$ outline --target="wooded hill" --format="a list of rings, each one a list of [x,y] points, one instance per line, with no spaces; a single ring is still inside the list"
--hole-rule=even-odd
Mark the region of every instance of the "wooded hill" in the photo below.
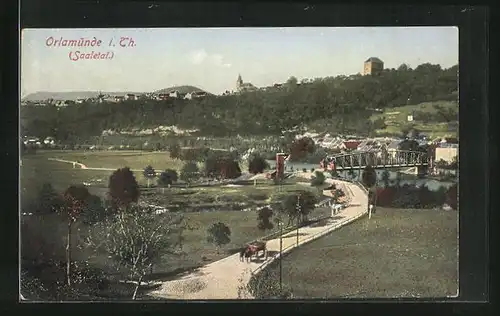
[[[20,109],[23,135],[52,136],[59,140],[82,139],[98,135],[104,130],[111,129],[150,128],[162,125],[190,129],[199,129],[201,134],[208,136],[247,135],[279,135],[282,131],[298,127],[334,132],[368,134],[381,127],[376,125],[384,122],[368,120],[374,113],[388,108],[411,104],[444,100],[457,100],[458,80],[458,65],[446,69],[427,63],[412,69],[403,64],[397,69],[386,69],[378,76],[365,76],[357,75],[320,78],[312,80],[303,80],[298,84],[296,77],[291,77],[282,87],[234,95],[218,96],[212,95],[194,100],[173,99],[161,101],[149,100],[125,101],[119,104],[109,103],[94,104],[84,103],[57,109],[53,106],[40,107],[24,106]]]

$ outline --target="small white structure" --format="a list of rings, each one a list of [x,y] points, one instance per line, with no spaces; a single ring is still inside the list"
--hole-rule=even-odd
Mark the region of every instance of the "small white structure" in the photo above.
[[[173,98],[177,98],[179,97],[179,93],[176,89],[175,91],[173,91],[169,93],[169,97]]]
[[[407,117],[407,121],[410,122],[412,122],[414,120],[413,115],[414,114],[409,114]]]
[[[369,207],[369,219],[371,219],[372,212],[373,208],[373,204],[370,204]]]

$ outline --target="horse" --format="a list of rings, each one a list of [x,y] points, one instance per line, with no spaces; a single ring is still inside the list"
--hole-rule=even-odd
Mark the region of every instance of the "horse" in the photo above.
[[[247,247],[245,247],[241,249],[239,253],[239,257],[241,262],[245,261],[244,260],[245,255],[247,250]]]
[[[242,255],[241,251],[240,254],[240,258],[242,261],[243,257],[242,259],[243,255],[245,257],[247,262],[250,262],[252,257],[254,254],[256,258],[258,258],[259,252],[262,251],[265,256],[265,260],[267,260],[267,255],[268,255],[267,251],[266,244],[265,242],[254,242],[254,243],[247,245]]]

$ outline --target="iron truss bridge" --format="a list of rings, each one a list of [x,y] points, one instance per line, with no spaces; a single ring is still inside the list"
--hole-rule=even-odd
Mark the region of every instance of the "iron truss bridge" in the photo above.
[[[326,157],[326,165],[328,169],[333,169],[333,165],[336,170],[364,169],[368,164],[374,168],[386,168],[409,167],[429,166],[429,160],[427,152],[397,150],[388,152],[386,151],[380,150],[378,151],[374,151],[354,152],[331,156]]]

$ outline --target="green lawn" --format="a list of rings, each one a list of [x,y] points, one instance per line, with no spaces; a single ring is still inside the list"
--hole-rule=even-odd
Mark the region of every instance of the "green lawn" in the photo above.
[[[101,168],[116,168],[128,166],[132,169],[143,169],[148,165],[150,165],[157,170],[164,170],[168,168],[178,170],[182,167],[183,163],[180,159],[171,159],[168,152],[152,152],[130,151],[97,151],[93,152],[73,151],[48,151],[43,153],[37,153],[56,158],[73,161],[79,160],[78,161],[84,164],[88,167]]]
[[[274,231],[261,231],[257,229],[257,215],[255,211],[229,211],[237,203],[244,203],[248,206],[266,204],[268,198],[279,189],[269,180],[259,180],[257,187],[252,184],[237,186],[195,187],[182,188],[177,187],[162,189],[158,188],[142,189],[141,200],[146,200],[160,206],[167,206],[181,204],[180,210],[187,210],[195,206],[199,208],[212,208],[217,210],[208,212],[185,212],[185,220],[194,229],[185,231],[184,251],[186,255],[179,257],[165,257],[163,262],[155,268],[155,272],[162,274],[205,264],[227,256],[246,243],[272,233]],[[54,157],[70,160],[76,159],[87,164],[91,167],[96,166],[98,162],[104,167],[119,168],[122,161],[135,161],[142,164],[141,156],[113,152],[109,153],[99,152],[92,156],[79,152],[39,152],[33,155],[24,155],[21,170],[21,190],[22,206],[26,201],[33,202],[43,182],[49,182],[60,192],[66,189],[69,185],[92,181],[97,184],[96,179],[102,180],[98,185],[89,187],[91,193],[105,196],[109,177],[112,171],[97,171],[81,169],[73,169],[71,164],[47,160]],[[45,216],[27,217],[23,219],[29,224],[31,232],[37,235],[42,244],[55,243],[63,255],[66,222],[55,216]],[[206,232],[210,225],[219,221],[226,223],[232,229],[231,242],[224,246],[218,254],[214,246],[206,242]],[[294,183],[292,178],[283,183],[281,193],[285,194],[301,190],[310,190],[317,193],[317,189]],[[325,208],[313,210],[311,218],[329,215],[329,210]],[[89,229],[82,224],[79,233],[77,228],[75,234],[82,234]],[[148,154],[142,156],[150,161],[159,155]],[[136,175],[139,181],[145,182],[141,175]],[[75,242],[75,254],[79,251]],[[111,164],[116,157],[117,165]]]
[[[449,101],[439,101],[437,102],[428,102],[415,105],[410,105],[385,109],[383,113],[379,113],[372,115],[370,119],[374,121],[380,118],[383,118],[387,126],[386,128],[377,130],[377,134],[400,134],[402,128],[411,122],[407,122],[407,116],[414,111],[428,112],[432,113],[436,112],[433,105],[439,105],[446,109],[455,109],[458,113],[458,106],[457,102]],[[413,121],[414,126],[421,131],[427,133],[432,138],[437,137],[456,136],[457,132],[455,131],[449,131],[447,123],[425,124],[423,122]]]
[[[283,259],[283,276],[284,288],[291,290],[295,298],[382,297],[399,297],[403,296],[438,297],[457,295],[458,280],[458,213],[433,210],[407,210],[380,208],[372,219],[363,218],[328,235],[296,249]],[[275,286],[278,282],[279,268],[277,261],[256,278],[260,283]]]

